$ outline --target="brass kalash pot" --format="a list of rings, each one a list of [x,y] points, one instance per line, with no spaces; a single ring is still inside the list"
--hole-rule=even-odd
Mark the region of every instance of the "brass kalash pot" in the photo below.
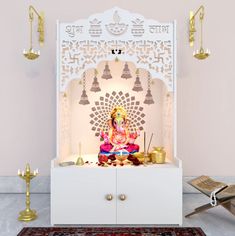
[[[162,164],[165,163],[166,154],[166,150],[165,152],[164,147],[154,147],[154,151],[151,152],[151,157],[152,163]]]

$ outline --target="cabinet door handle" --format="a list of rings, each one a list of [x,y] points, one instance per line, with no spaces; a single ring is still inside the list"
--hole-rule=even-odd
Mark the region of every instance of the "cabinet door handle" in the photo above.
[[[121,194],[120,193],[119,198],[121,201],[125,201],[126,199],[126,195],[125,194]]]
[[[111,194],[107,194],[106,196],[106,200],[111,201],[113,199],[113,195]]]

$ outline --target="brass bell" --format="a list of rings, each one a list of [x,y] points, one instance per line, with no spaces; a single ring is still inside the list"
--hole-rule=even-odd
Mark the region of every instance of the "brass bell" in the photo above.
[[[80,166],[84,165],[84,161],[82,157],[78,157],[77,162],[76,160],[76,165]]]

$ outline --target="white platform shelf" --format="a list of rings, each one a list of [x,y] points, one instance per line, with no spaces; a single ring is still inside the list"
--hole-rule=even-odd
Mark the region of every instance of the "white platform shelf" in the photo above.
[[[167,158],[164,164],[147,164],[147,166],[142,165],[136,166],[128,164],[123,165],[125,166],[116,165],[118,166],[113,166],[111,165],[107,167],[99,166],[96,164],[98,161],[98,154],[87,154],[83,156],[84,163],[88,161],[88,163],[86,163],[82,166],[79,166],[73,165],[65,167],[71,169],[76,168],[74,169],[81,168],[103,168],[101,169],[108,168],[147,168],[145,167],[152,168],[181,168],[182,166],[181,167],[182,164],[180,159],[175,158],[172,160],[168,160]],[[72,155],[65,159],[64,161],[72,161],[76,163],[78,156],[77,154],[73,155]],[[61,168],[63,167],[59,166],[59,161],[57,158],[52,161],[52,167],[55,168]]]
[[[51,178],[51,223],[53,224],[175,224],[182,225],[182,174],[181,161],[176,159],[175,163],[158,164],[134,166],[100,167],[95,164],[93,165],[59,167],[55,160],[52,161]],[[109,193],[113,198],[110,202],[105,198]],[[126,196],[126,200],[122,201],[119,198],[122,193]]]

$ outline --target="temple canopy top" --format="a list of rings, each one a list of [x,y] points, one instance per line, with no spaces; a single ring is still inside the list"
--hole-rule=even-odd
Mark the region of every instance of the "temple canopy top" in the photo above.
[[[83,19],[68,23],[58,22],[58,75],[60,91],[65,91],[68,84],[71,80],[81,78],[84,71],[91,68],[95,68],[102,61],[113,61],[117,56],[119,60],[133,62],[139,68],[143,68],[150,72],[152,78],[157,78],[163,81],[169,91],[174,91],[175,65],[175,22],[163,23],[154,20],[146,19],[142,16],[116,7],[102,13],[93,15],[87,19]]]

